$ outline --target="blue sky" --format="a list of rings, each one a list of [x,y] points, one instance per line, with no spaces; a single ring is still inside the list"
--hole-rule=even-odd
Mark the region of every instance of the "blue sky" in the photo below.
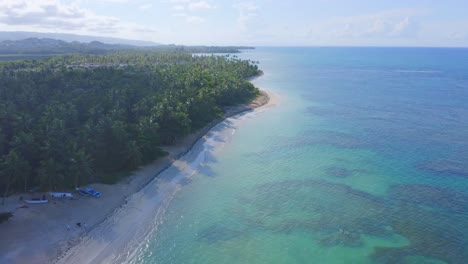
[[[360,46],[468,46],[468,1],[454,0],[425,1],[419,0],[355,0],[313,0],[307,1],[237,0],[80,0],[0,0],[0,31],[29,31],[71,33],[145,40],[168,44],[237,45],[273,45],[304,46],[311,45]]]

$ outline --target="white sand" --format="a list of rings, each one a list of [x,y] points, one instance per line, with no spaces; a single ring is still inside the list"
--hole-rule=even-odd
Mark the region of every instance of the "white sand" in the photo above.
[[[219,133],[226,127],[226,119],[216,126],[219,121],[211,123],[206,128],[183,139],[175,145],[165,149],[169,155],[139,169],[130,177],[115,185],[95,184],[89,185],[104,194],[101,198],[83,197],[76,194],[74,200],[53,200],[47,204],[28,205],[28,208],[18,208],[25,204],[20,202],[18,196],[9,197],[6,205],[0,205],[0,211],[14,211],[14,217],[7,222],[0,225],[0,263],[49,263],[53,260],[59,263],[109,263],[128,258],[127,254],[134,253],[132,246],[138,247],[149,231],[156,227],[160,223],[151,223],[156,219],[160,219],[158,215],[163,214],[173,196],[180,188],[184,181],[195,172],[188,161],[196,161],[199,155],[203,155],[203,144],[211,144],[210,139],[214,134]],[[277,101],[262,91],[262,96],[256,99],[252,104],[229,108],[224,118],[267,104],[272,107]],[[77,227],[76,222],[87,223],[88,229]],[[126,252],[115,250],[119,248],[126,249]],[[71,226],[71,230],[67,230],[67,224]],[[27,199],[31,195],[22,195]],[[37,193],[36,198],[43,195]],[[117,251],[122,255],[115,255]]]

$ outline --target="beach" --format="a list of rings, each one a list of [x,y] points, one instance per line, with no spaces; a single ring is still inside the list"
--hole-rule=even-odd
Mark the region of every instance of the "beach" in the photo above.
[[[0,211],[10,211],[15,214],[10,220],[0,225],[0,233],[3,237],[0,241],[0,263],[49,263],[53,261],[60,263],[88,263],[94,260],[104,263],[109,256],[116,260],[120,256],[108,255],[111,251],[105,249],[111,245],[124,248],[126,244],[145,236],[145,230],[139,230],[138,226],[153,226],[158,223],[145,223],[141,221],[154,221],[152,217],[162,214],[181,184],[180,180],[188,173],[194,173],[182,157],[186,155],[198,155],[197,150],[189,151],[204,143],[214,130],[223,128],[222,124],[228,118],[261,106],[272,105],[274,100],[265,91],[261,91],[260,95],[250,104],[226,108],[225,115],[220,119],[212,122],[203,129],[184,138],[172,146],[163,148],[170,154],[158,160],[137,170],[129,177],[114,185],[94,184],[89,185],[103,194],[100,198],[80,196],[74,192],[74,199],[50,199],[48,204],[35,204],[26,206],[18,197],[42,196],[42,193],[34,195],[28,194],[16,195],[8,198],[5,205],[0,205]],[[157,188],[157,194],[149,197],[144,193],[155,192]],[[82,251],[83,248],[92,248],[92,251]]]

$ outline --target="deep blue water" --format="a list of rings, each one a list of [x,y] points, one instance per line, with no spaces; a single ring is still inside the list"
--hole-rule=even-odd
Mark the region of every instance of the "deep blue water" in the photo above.
[[[337,130],[348,131],[358,145],[364,145],[398,164],[406,164],[415,168],[413,177],[422,177],[429,181],[433,180],[466,191],[468,172],[468,49],[428,48],[263,48],[242,57],[261,61],[261,58],[272,57],[261,64],[269,78],[259,79],[258,86],[276,86],[283,92],[306,104],[303,114],[312,119],[319,120]],[[423,174],[420,168],[426,168]]]

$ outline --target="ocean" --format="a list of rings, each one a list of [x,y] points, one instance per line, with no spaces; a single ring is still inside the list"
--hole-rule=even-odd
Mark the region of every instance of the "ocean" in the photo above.
[[[270,263],[466,263],[468,256],[468,49],[420,48],[266,47],[240,53],[237,57],[258,61],[264,75],[252,81],[256,86],[271,92],[276,97],[274,105],[230,119],[217,128],[223,131],[212,135],[209,140],[200,143],[186,159],[192,171],[178,183],[179,188],[131,257],[129,263]]]

